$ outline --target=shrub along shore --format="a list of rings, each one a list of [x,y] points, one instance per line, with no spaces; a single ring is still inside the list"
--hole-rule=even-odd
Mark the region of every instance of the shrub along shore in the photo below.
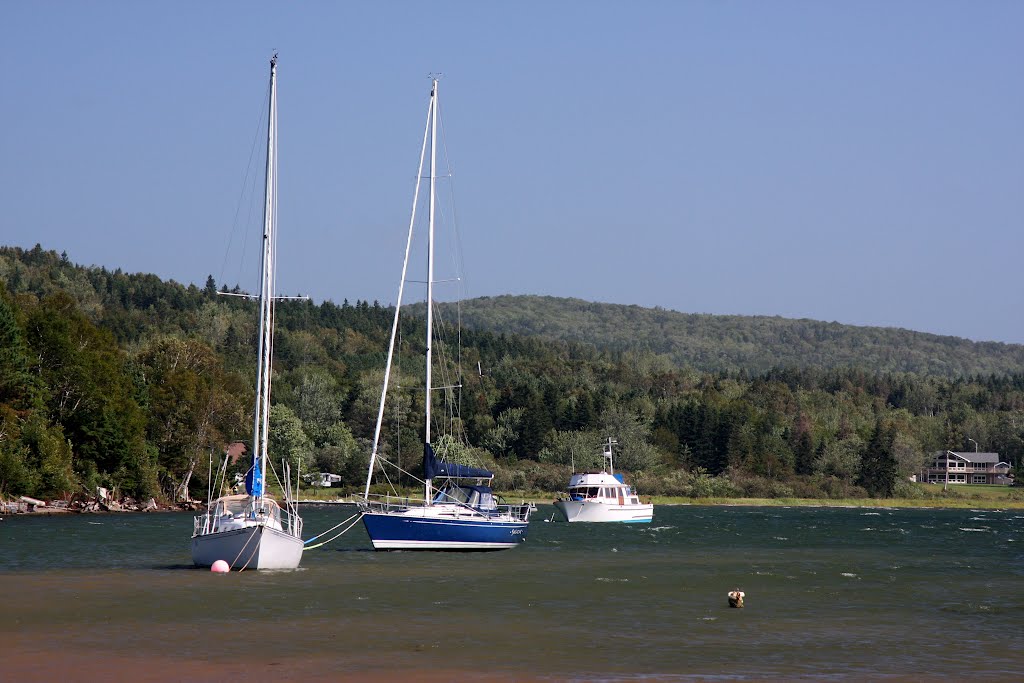
[[[1024,490],[1004,488],[1001,495],[985,493],[971,495],[953,491],[951,495],[922,498],[852,498],[836,499],[814,498],[694,498],[661,496],[641,497],[657,506],[682,506],[815,507],[901,508],[942,509],[1024,509]],[[4,502],[4,515],[23,514],[45,515],[73,513],[99,513],[177,511],[195,511],[196,505],[157,505],[152,507],[132,506],[79,507],[48,504],[42,507],[7,508]],[[352,495],[326,489],[301,492],[300,504],[306,505],[351,503],[355,500]],[[539,504],[549,504],[559,495],[554,493],[532,492],[508,492],[503,497],[510,502],[524,501]]]
[[[1024,509],[1024,487],[951,485],[944,489],[941,485],[911,484],[905,490],[914,495],[888,498],[864,498],[728,497],[640,496],[645,501],[656,505],[733,506],[777,506],[899,508],[1000,509]],[[301,491],[300,500],[307,504],[350,501],[361,492],[321,488],[312,488]],[[500,491],[503,498],[510,502],[524,501],[539,504],[550,503],[559,496],[560,492],[526,491]],[[422,497],[422,491],[407,490],[403,492],[411,498]]]

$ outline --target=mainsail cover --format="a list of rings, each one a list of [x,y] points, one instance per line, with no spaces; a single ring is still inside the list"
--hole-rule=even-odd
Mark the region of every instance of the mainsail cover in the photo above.
[[[442,477],[453,478],[477,478],[490,479],[494,477],[493,473],[485,469],[441,461],[436,456],[430,444],[426,442],[424,450],[424,471],[426,479],[434,479]]]

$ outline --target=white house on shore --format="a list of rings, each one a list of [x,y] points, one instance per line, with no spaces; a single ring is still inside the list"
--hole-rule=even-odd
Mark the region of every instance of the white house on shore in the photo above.
[[[1009,476],[1010,464],[1000,459],[999,453],[936,451],[932,463],[921,473],[921,481],[931,483],[983,484],[996,485],[1009,485],[1013,483],[1013,478]]]

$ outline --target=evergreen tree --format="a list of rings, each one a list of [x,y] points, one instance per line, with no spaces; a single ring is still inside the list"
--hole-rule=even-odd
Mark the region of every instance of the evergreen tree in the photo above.
[[[859,474],[857,482],[862,487],[873,497],[892,497],[898,473],[898,466],[895,458],[892,453],[890,436],[878,421],[862,456]]]
[[[810,432],[803,430],[796,433],[796,442],[793,449],[795,460],[795,473],[802,475],[809,475],[813,473],[815,455],[815,451]]]
[[[6,292],[0,289],[0,404],[9,404],[14,408],[27,408],[32,403],[35,383],[34,377],[29,371],[29,358],[22,331],[15,317],[14,310],[8,303],[5,296]]]

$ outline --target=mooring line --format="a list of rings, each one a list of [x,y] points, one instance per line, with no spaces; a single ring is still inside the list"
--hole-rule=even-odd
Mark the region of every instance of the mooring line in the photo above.
[[[352,523],[345,529],[328,540],[315,545],[310,546],[303,548],[304,551],[321,547],[335,540],[348,531],[359,521],[363,514],[362,512],[361,512],[354,515],[332,528],[313,537],[304,543],[308,543],[318,538],[352,520]]]

